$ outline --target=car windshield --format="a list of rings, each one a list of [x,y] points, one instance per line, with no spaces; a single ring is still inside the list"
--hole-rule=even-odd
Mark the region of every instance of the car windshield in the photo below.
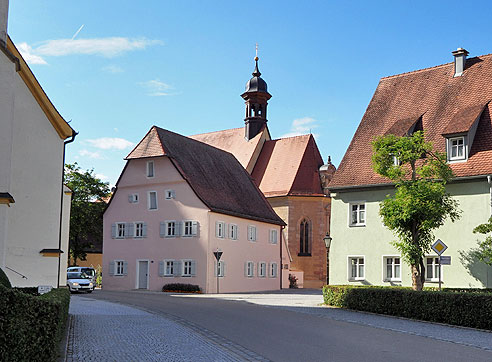
[[[67,279],[90,279],[91,277],[83,272],[82,273],[78,272],[71,272],[67,273]]]

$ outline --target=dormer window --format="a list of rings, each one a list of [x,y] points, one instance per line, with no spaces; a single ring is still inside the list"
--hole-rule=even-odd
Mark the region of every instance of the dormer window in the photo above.
[[[447,143],[448,147],[447,146],[448,161],[461,161],[467,159],[467,153],[465,140],[465,136],[461,136],[459,137],[453,137],[447,139]]]

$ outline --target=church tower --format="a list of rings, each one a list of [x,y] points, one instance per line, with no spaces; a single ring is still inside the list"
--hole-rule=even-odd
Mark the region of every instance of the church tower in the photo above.
[[[255,58],[255,68],[252,74],[253,76],[246,84],[245,91],[241,96],[245,101],[246,107],[245,128],[245,137],[248,141],[256,136],[267,122],[267,105],[268,101],[271,97],[267,90],[267,83],[261,78],[261,74],[258,68],[258,55]]]

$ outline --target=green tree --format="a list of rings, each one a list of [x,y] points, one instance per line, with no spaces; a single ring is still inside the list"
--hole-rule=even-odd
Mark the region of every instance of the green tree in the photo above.
[[[492,267],[492,236],[488,235],[484,240],[478,243],[478,249],[476,254],[479,260]],[[481,224],[474,228],[473,233],[487,234],[492,233],[492,216],[487,223]]]
[[[445,155],[434,151],[432,143],[425,141],[423,132],[417,131],[413,135],[401,137],[390,135],[377,137],[373,142],[373,168],[379,174],[395,182],[395,193],[386,197],[380,204],[380,212],[384,225],[392,231],[399,239],[391,243],[401,252],[403,260],[410,265],[412,276],[412,286],[414,290],[422,290],[425,280],[425,269],[424,258],[426,254],[430,252],[434,238],[433,231],[444,224],[445,220],[449,217],[453,222],[460,217],[457,201],[453,200],[444,187],[453,178],[453,173],[446,161]]]
[[[77,265],[77,260],[86,260],[86,250],[92,246],[89,240],[98,239],[102,239],[103,221],[103,214],[106,204],[103,199],[110,195],[110,191],[108,183],[103,182],[94,175],[94,170],[81,171],[77,163],[65,165],[65,184],[73,191],[71,207],[69,242],[69,252],[70,258],[73,262],[73,265]]]

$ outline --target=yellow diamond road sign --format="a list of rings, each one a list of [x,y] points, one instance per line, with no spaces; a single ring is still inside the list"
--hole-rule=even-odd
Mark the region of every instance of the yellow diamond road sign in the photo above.
[[[432,249],[439,255],[441,255],[447,248],[447,246],[439,239],[432,245]]]

